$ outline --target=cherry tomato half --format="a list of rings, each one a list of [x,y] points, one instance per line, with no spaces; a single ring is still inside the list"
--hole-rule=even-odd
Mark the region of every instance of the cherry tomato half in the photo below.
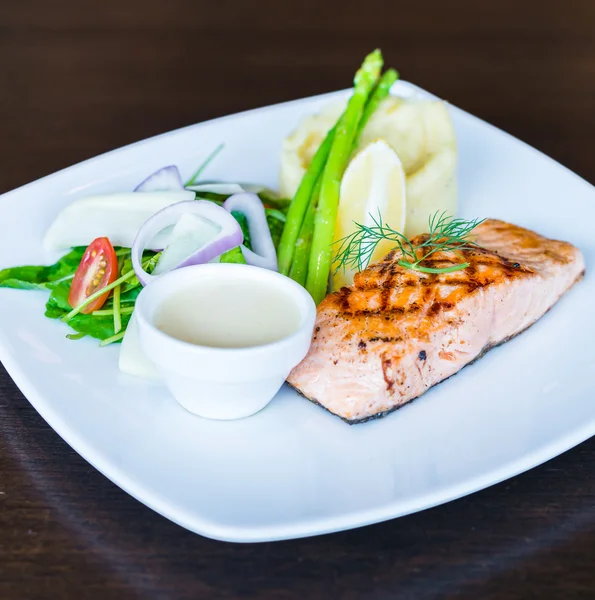
[[[94,240],[87,248],[76,271],[70,290],[68,302],[74,309],[97,291],[115,281],[118,275],[118,261],[114,248],[107,237],[102,237]],[[105,302],[109,295],[109,291],[99,297],[81,310],[81,313],[87,314],[99,309]]]

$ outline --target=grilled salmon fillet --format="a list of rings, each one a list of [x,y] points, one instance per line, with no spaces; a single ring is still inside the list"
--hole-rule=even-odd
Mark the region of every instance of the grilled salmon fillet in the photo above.
[[[461,250],[458,257],[452,250],[433,254],[423,264],[429,267],[444,267],[460,263],[462,254],[469,268],[448,273],[428,274],[401,267],[397,263],[401,253],[393,250],[381,261],[355,275],[354,284],[326,297],[318,307],[316,324],[311,347],[307,356],[290,374],[288,381],[298,392],[351,424],[382,416],[416,398],[433,386],[451,376],[495,346],[507,341],[529,327],[553,306],[584,274],[584,261],[580,251],[569,243],[549,239],[515,225],[496,220],[486,220],[473,231],[474,242],[479,246]],[[423,235],[411,241],[415,246],[423,242]]]

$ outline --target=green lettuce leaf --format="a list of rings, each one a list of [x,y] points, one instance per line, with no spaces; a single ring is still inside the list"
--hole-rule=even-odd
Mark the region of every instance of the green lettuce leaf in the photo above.
[[[9,268],[0,271],[0,287],[31,290],[32,289],[40,289],[51,290],[60,282],[73,277],[87,247],[76,247],[54,264],[49,266],[25,266]]]

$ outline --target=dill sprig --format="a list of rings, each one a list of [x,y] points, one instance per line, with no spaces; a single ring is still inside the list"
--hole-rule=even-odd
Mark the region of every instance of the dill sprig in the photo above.
[[[367,267],[378,244],[386,240],[394,243],[393,249],[398,249],[403,257],[396,262],[402,267],[426,273],[449,273],[467,268],[470,263],[464,262],[446,267],[428,267],[421,264],[436,252],[453,251],[463,260],[462,250],[480,247],[470,239],[471,232],[486,219],[467,220],[450,216],[445,212],[435,212],[429,219],[429,233],[421,244],[413,244],[409,238],[384,223],[380,214],[376,217],[370,215],[373,225],[356,224],[356,231],[334,243],[338,246],[334,261],[336,265],[335,273],[342,269],[350,268],[360,271]]]

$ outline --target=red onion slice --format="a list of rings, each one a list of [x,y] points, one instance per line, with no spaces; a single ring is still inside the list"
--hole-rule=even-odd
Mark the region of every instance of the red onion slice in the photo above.
[[[183,215],[190,213],[212,223],[220,228],[216,236],[211,240],[197,249],[174,268],[181,268],[187,266],[206,263],[227,251],[242,244],[243,240],[243,234],[238,223],[228,211],[214,203],[203,200],[192,200],[177,203],[165,208],[154,215],[146,221],[139,231],[133,244],[131,253],[132,265],[140,283],[144,286],[156,277],[147,273],[142,267],[142,256],[145,249],[151,247],[151,240],[163,230],[176,224]]]
[[[276,252],[268,224],[264,207],[259,197],[252,193],[241,193],[230,196],[222,206],[229,212],[235,211],[243,213],[246,218],[250,235],[250,240],[253,251],[243,246],[241,248],[245,259],[248,264],[276,271],[278,270]]]
[[[159,169],[144,180],[132,191],[137,192],[143,192],[166,191],[183,190],[184,187],[179,170],[176,165],[171,165]]]

